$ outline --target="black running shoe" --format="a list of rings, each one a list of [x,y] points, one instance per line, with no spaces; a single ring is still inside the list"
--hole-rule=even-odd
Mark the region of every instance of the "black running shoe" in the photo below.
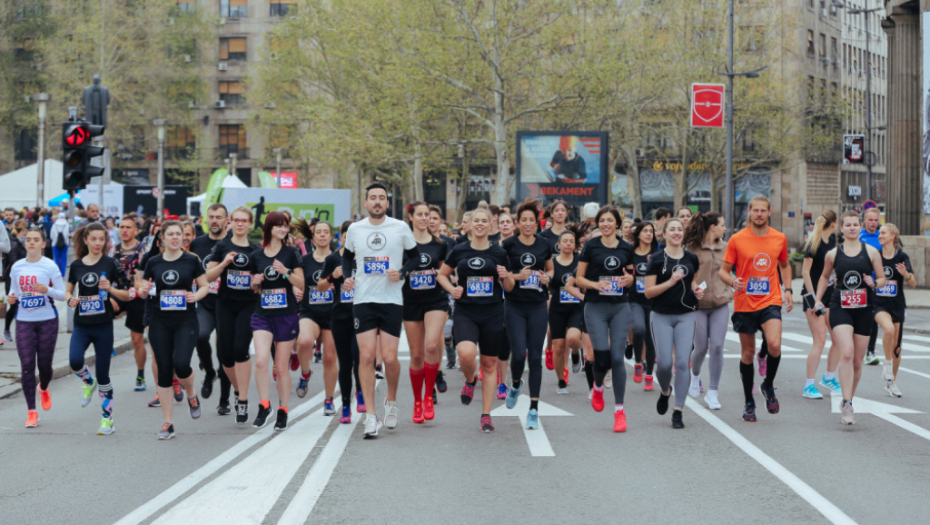
[[[217,408],[217,414],[221,416],[230,415],[231,411],[230,405],[228,401],[221,401]]]
[[[438,405],[438,398],[436,389],[434,388],[433,392],[432,393],[432,397],[433,403],[434,405]]]
[[[672,419],[672,427],[676,429],[683,429],[685,426],[682,419],[682,410],[673,410]]]
[[[437,371],[437,375],[435,383],[436,389],[441,393],[445,393],[448,387],[447,383],[444,378],[442,371]]]
[[[747,402],[745,406],[744,413],[742,416],[742,420],[749,422],[756,422],[755,408],[755,404],[751,401],[752,402]]]
[[[632,359],[633,357],[633,345],[628,343],[626,346],[625,351],[625,358],[628,359]]]
[[[282,408],[277,409],[277,415],[276,422],[274,426],[274,430],[278,431],[286,429],[288,424],[288,413]]]
[[[764,381],[760,386],[760,389],[764,396],[766,403],[767,410],[771,414],[778,414],[780,407],[779,403],[775,395],[775,388],[771,386],[767,388]]]
[[[241,402],[237,399],[235,409],[236,407],[236,424],[243,424],[247,423],[249,414],[248,413],[248,401]]]
[[[657,402],[657,411],[659,415],[665,415],[667,412],[669,404],[669,399],[672,393],[672,389],[670,386],[669,396],[661,393],[658,401]]]
[[[258,414],[253,423],[253,427],[257,428],[261,428],[265,426],[271,413],[271,409],[263,406],[259,404]]]
[[[217,376],[215,372],[212,374],[206,373],[202,386],[201,391],[201,398],[208,399],[212,394],[213,388],[213,384]]]

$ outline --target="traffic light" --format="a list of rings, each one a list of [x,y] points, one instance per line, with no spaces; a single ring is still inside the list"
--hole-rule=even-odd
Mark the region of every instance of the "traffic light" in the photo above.
[[[62,127],[63,171],[63,189],[70,191],[75,191],[86,188],[92,177],[101,176],[104,172],[104,168],[91,165],[91,159],[103,155],[105,148],[91,145],[94,138],[103,135],[105,130],[104,126],[90,124],[82,120],[75,120],[64,123]]]

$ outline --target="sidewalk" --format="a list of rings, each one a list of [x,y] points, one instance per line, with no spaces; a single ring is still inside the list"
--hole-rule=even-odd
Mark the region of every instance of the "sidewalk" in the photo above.
[[[905,295],[908,308],[906,313],[907,317],[904,327],[905,332],[925,334],[930,334],[930,289],[918,289],[905,288],[903,291]],[[793,290],[795,291],[793,299],[796,304],[802,303],[801,292],[803,284],[803,280],[799,278],[792,281]]]
[[[21,388],[19,380],[21,373],[21,367],[16,348],[15,341],[5,341],[0,348],[0,400],[20,392]],[[69,353],[71,334],[67,332],[67,319],[65,315],[66,309],[64,302],[56,302],[56,306],[60,314],[59,335],[56,346],[53,362],[53,379],[61,378],[71,373],[69,361]],[[124,318],[119,318],[114,323],[114,348],[117,354],[132,350],[130,332],[125,326]],[[95,359],[92,345],[85,354],[85,362],[92,370]],[[12,328],[15,336],[15,320]]]

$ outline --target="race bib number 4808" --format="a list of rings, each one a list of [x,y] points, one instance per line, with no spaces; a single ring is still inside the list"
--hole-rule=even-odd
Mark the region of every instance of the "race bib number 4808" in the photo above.
[[[187,300],[186,291],[182,290],[167,290],[161,292],[159,296],[160,308],[163,311],[183,311],[187,310]]]

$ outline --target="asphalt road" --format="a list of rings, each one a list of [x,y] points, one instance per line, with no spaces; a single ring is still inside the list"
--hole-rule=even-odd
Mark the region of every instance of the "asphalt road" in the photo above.
[[[423,426],[410,422],[412,401],[405,361],[400,390],[401,424],[374,440],[364,440],[356,413],[350,426],[322,415],[321,374],[315,374],[305,400],[292,396],[290,429],[282,433],[235,426],[232,416],[216,415],[216,395],[204,403],[204,417],[196,422],[187,417],[186,404],[176,405],[177,439],[162,443],[155,439],[161,420],[159,409],[145,407],[154,392],[133,393],[134,365],[128,353],[114,360],[116,434],[96,436],[100,416],[97,404],[80,409],[80,382],[73,376],[52,382],[53,407],[34,429],[24,429],[25,409],[21,394],[0,401],[0,507],[4,523],[178,523],[178,519],[198,523],[463,523],[511,522],[560,523],[745,523],[748,519],[769,523],[922,523],[930,512],[928,470],[930,443],[930,336],[911,334],[905,337],[904,362],[898,383],[905,397],[895,400],[884,393],[880,367],[866,367],[858,394],[856,426],[843,427],[829,397],[817,401],[802,398],[808,330],[798,312],[786,316],[784,358],[776,382],[782,413],[773,416],[760,409],[758,423],[744,423],[737,364],[738,344],[729,340],[720,394],[723,410],[709,412],[701,399],[689,399],[684,416],[685,430],[672,430],[668,417],[655,414],[656,392],[645,392],[629,378],[626,400],[629,431],[613,435],[610,411],[595,414],[589,406],[583,374],[572,375],[568,396],[555,396],[555,373],[545,371],[541,431],[524,431],[519,421],[526,410],[508,411],[496,400],[493,435],[478,432],[479,400],[465,408],[458,400],[461,372],[448,370],[449,392],[440,396],[436,419]],[[379,412],[386,386],[381,384],[378,397]]]

